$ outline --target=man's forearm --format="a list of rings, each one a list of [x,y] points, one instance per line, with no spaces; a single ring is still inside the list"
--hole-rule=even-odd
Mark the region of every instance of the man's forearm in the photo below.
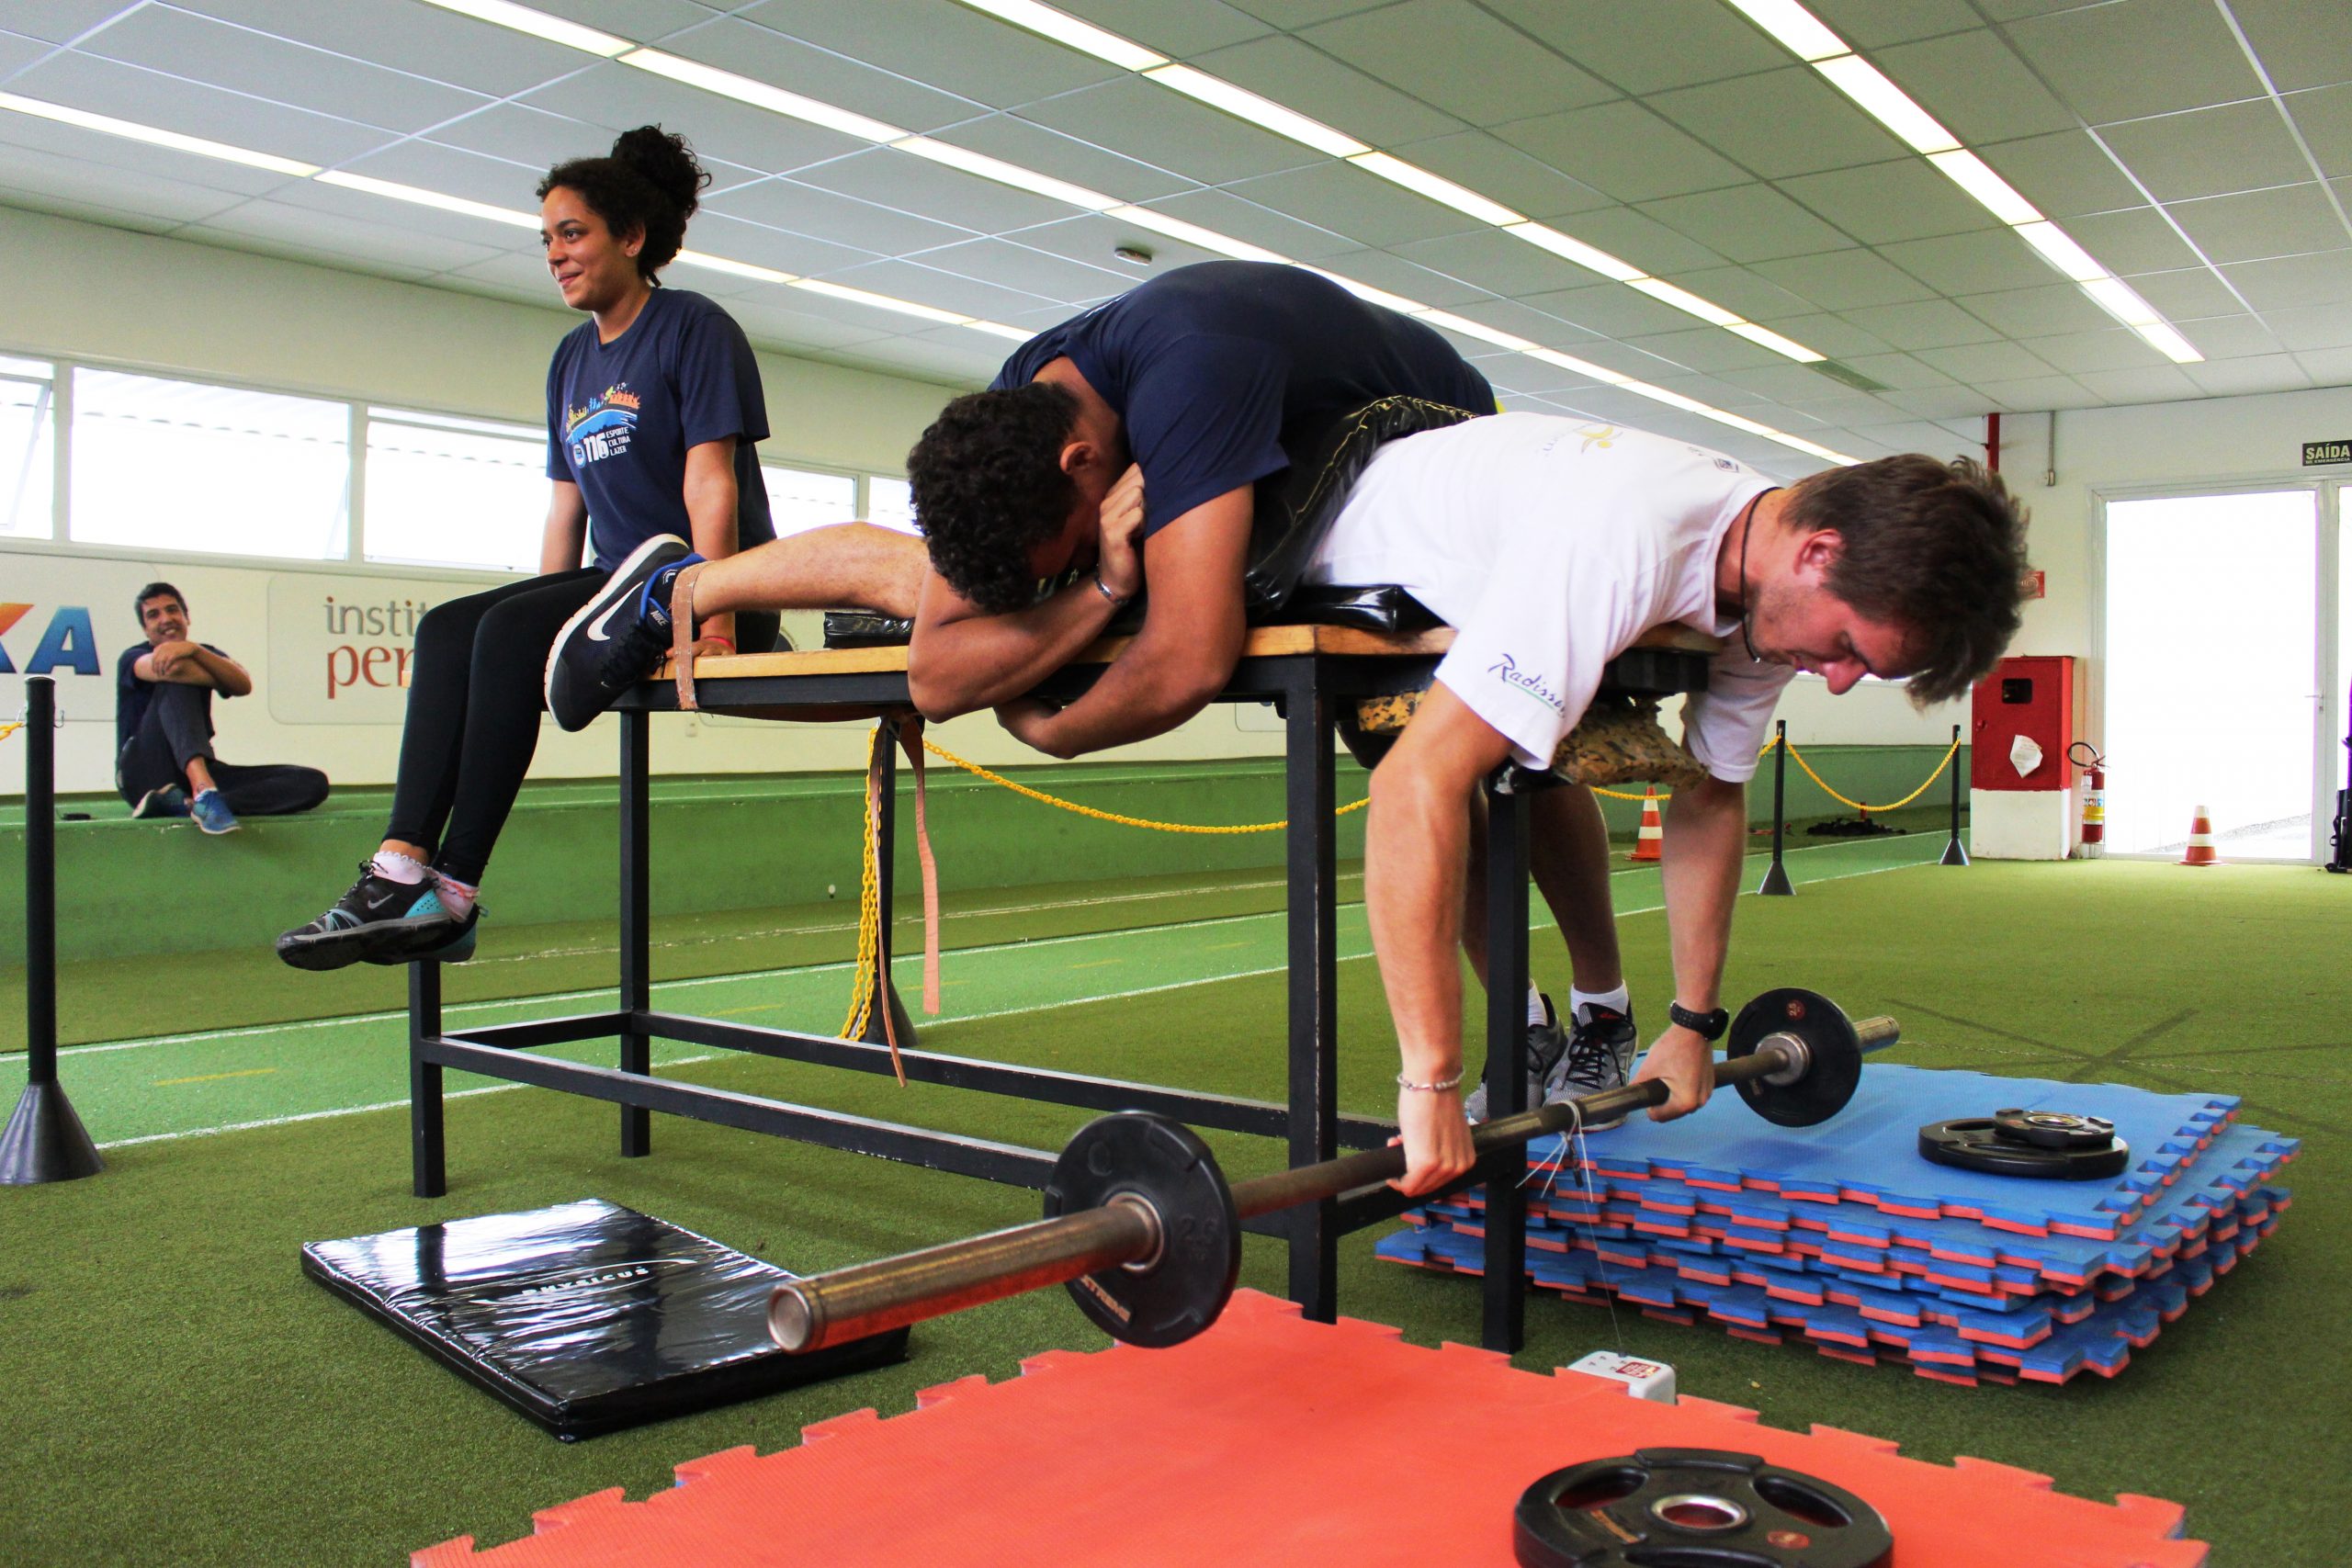
[[[926,626],[919,622],[910,653],[910,694],[928,719],[942,720],[1000,705],[1024,694],[1100,637],[1118,608],[1087,579],[1081,579],[1025,611],[1001,615],[978,615]]]
[[[1231,675],[1229,668],[1213,682],[1189,660],[1172,660],[1159,655],[1140,637],[1116,659],[1089,690],[1043,726],[1038,747],[1055,757],[1070,758],[1166,733],[1198,714]]]
[[[1665,813],[1662,874],[1672,950],[1677,999],[1686,1007],[1704,1010],[1717,1006],[1746,848],[1747,817],[1745,784],[1711,779],[1676,792]]]
[[[1453,1077],[1463,1068],[1461,975],[1457,957],[1468,834],[1468,796],[1433,787],[1430,782],[1394,770],[1394,762],[1374,773],[1366,836],[1365,895],[1368,921],[1407,1077],[1425,1084]]]

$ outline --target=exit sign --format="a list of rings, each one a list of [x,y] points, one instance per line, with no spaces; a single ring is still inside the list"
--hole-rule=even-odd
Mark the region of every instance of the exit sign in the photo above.
[[[2338,464],[2352,464],[2352,439],[2306,442],[2301,446],[2303,466],[2318,466]]]

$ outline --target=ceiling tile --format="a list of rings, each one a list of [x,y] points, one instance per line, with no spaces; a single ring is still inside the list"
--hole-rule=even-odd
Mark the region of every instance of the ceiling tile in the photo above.
[[[1849,248],[1854,242],[1770,186],[1754,184],[1645,203],[1640,211],[1707,245],[1733,262],[1744,263]]]
[[[1695,330],[1651,335],[1630,340],[1628,345],[1691,371],[1713,375],[1790,364],[1784,357],[1726,331],[1703,326]]]
[[[497,97],[515,94],[580,68],[588,59],[579,51],[413,0],[379,0],[371,6],[322,5],[313,0],[174,0],[180,10],[196,12],[266,34]]]
[[[2352,232],[2325,193],[2325,186],[2312,183],[2174,204],[2167,209],[2212,263],[2231,263],[2352,247]]]
[[[52,43],[67,43],[126,9],[125,0],[0,0],[0,28]]]
[[[1550,51],[1532,44],[1523,33],[1464,0],[1403,0],[1403,4],[1306,28],[1299,35],[1304,40],[1470,124],[1481,126],[1548,115],[1602,102],[1620,95]]]
[[[2295,351],[2352,347],[2352,299],[2336,304],[2266,311],[2263,321],[2284,347]]]
[[[2102,134],[2117,156],[2159,200],[2169,202],[2305,181],[2312,173],[2272,102],[2261,99],[2103,128]]]
[[[1853,250],[1758,263],[1751,269],[1827,311],[1848,313],[1860,308],[1929,298],[1935,291],[1871,251]]]
[[[1211,186],[1329,161],[1325,155],[1263,130],[1136,75],[1027,106],[1020,116],[1127,157],[1148,163]]]
[[[1219,0],[1187,0],[1179,6],[1161,0],[1070,0],[1057,7],[1170,57],[1187,61],[1270,32],[1267,23]]]
[[[430,265],[402,263],[385,256],[374,257],[363,265],[354,259],[346,247],[333,242],[212,225],[193,225],[175,231],[172,237],[230,250],[306,263],[345,272],[421,284],[447,274]]]
[[[2352,83],[2294,94],[2282,99],[2324,175],[2332,178],[2352,176]]]
[[[1916,357],[1962,383],[1976,385],[1995,381],[2016,381],[2051,375],[2051,367],[2024,348],[2007,341],[1960,344],[1918,350]]]
[[[2124,280],[2166,318],[2174,322],[2241,312],[2247,308],[2216,270],[2201,267],[2127,276]]]
[[[2113,324],[2113,319],[2074,284],[2059,279],[2052,273],[2052,282],[2022,289],[1962,296],[1952,302],[2008,336],[2021,339],[2064,333],[2094,332]]]
[[[1010,114],[991,114],[953,128],[938,139],[1136,203],[1148,201],[1197,187],[1197,182]]]
[[[1880,164],[1780,180],[1778,186],[1862,243],[1876,244],[1986,229],[1997,223],[1985,209],[1925,160],[1908,156]]]
[[[1745,393],[1781,405],[1825,403],[1834,394],[1852,395],[1852,391],[1807,368],[1780,359],[1775,364],[1729,372],[1723,378],[1739,387]]]
[[[1592,287],[1530,296],[1523,302],[1587,331],[1622,341],[1680,330],[1688,326],[1694,318],[1638,292],[1616,284],[1600,284]]]
[[[1566,218],[1612,203],[1611,197],[1565,175],[1484,130],[1472,130],[1393,148],[1396,154],[1542,221]]]
[[[161,174],[95,161],[40,147],[0,143],[0,199],[9,206],[55,213],[140,231],[159,232],[230,209],[247,198],[243,194]]]
[[[2077,377],[2087,372],[2141,369],[2167,364],[2167,358],[2131,331],[2111,323],[2106,330],[2034,338],[2030,346],[2038,356],[2060,371]]]
[[[802,291],[780,289],[758,302],[741,302],[729,310],[754,344],[790,350],[837,349],[873,342],[888,334],[873,321],[874,312],[866,312],[854,323],[823,312],[833,302]],[[773,458],[784,449],[771,442]]]
[[[2341,303],[2346,296],[2347,278],[2352,276],[2352,253],[2338,252],[2228,265],[2222,269],[2230,282],[2257,311]]]
[[[739,217],[731,207],[706,205],[690,224],[687,242],[693,248],[716,255],[802,276],[822,276],[876,259],[879,253],[787,231]]]
[[[270,193],[289,183],[289,176],[130,140],[100,134],[34,116],[0,114],[0,141],[40,157],[62,160],[67,166],[85,167],[121,194],[137,185],[167,203],[157,210],[166,216],[184,213],[184,202],[202,203],[220,192],[239,197]],[[171,198],[165,193],[184,186],[188,196]]]
[[[762,172],[785,172],[849,154],[872,145],[864,140],[795,120],[629,67],[604,62],[525,96],[525,105],[601,129],[606,141],[625,130],[647,124],[691,128],[687,137],[700,156]]]
[[[1895,44],[1967,30],[1982,30],[1982,20],[1965,0],[1905,0],[1900,6],[1889,6],[1882,0],[1814,0],[1811,9],[1854,50],[1876,52]]]
[[[915,131],[927,132],[962,121],[989,106],[816,47],[738,17],[726,17],[673,38],[664,46],[670,52],[740,73],[759,82],[877,118]]]
[[[2210,396],[2234,396],[2310,389],[2313,384],[2310,376],[2292,355],[2283,354],[2259,357],[2210,361],[2182,367],[2189,378]]]
[[[1293,37],[1271,36],[1205,54],[1195,62],[1200,68],[1326,123],[1367,144],[1394,151],[1404,143],[1458,131],[1463,126],[1456,118]]]
[[[695,0],[536,0],[538,8],[617,36],[647,43],[665,42],[683,30],[706,23],[726,8],[722,4],[699,4]]]
[[[1394,0],[1236,0],[1240,9],[1272,26],[1288,30],[1299,28],[1392,4]]]
[[[2075,378],[2109,405],[2126,405],[2190,400],[2203,396],[2202,390],[2177,367],[2168,364],[2144,369],[2082,372]]]
[[[800,171],[793,176],[797,183],[852,197],[874,206],[954,225],[975,233],[999,232],[1058,220],[1075,210],[1069,203],[1018,189],[889,148],[873,147]]]
[[[1961,140],[1969,144],[2076,129],[2076,117],[2048,90],[1997,33],[1978,28],[1941,37],[1873,51],[1871,59]],[[1877,7],[1900,12],[1909,7]]]
[[[2230,0],[2230,6],[2274,84],[2281,91],[2352,81],[2352,10],[2335,0]]]
[[[830,275],[828,280],[963,314],[990,320],[1001,320],[1040,310],[1072,313],[1072,302],[1046,298],[1028,289],[1015,289],[958,275],[918,262],[888,258]]]
[[[2235,359],[2278,354],[2281,345],[2260,317],[2239,311],[2176,323],[2209,359]]]
[[[881,255],[906,255],[970,239],[970,230],[890,209],[797,181],[778,178],[729,192],[725,209],[733,217]]]
[[[1890,346],[1884,340],[1843,318],[1824,313],[1770,319],[1769,323],[1774,331],[1834,359],[1848,360],[1857,356],[1886,353]]]
[[[2315,385],[2325,387],[2352,386],[2352,347],[2300,351],[2294,356]]]
[[[497,103],[434,129],[426,140],[437,144],[510,162],[516,166],[543,174],[558,163],[605,151],[612,139],[610,131],[564,116],[514,103]],[[752,172],[710,157],[698,146],[695,152],[718,185],[740,183]]]
[[[2200,257],[2158,208],[2143,207],[2079,216],[2064,220],[2063,228],[2108,269],[2120,275],[2169,270],[2201,265]]]
[[[2074,109],[2094,125],[2199,107],[2253,96],[2263,89],[2212,0],[2133,0],[2128,5],[2099,5],[2014,22],[2007,30],[2013,44],[2046,79],[2058,84]]]
[[[1430,241],[1408,243],[1393,247],[1399,256],[1497,294],[1520,297],[1594,283],[1599,276],[1496,229],[1482,229]]]
[[[0,79],[11,74],[51,52],[52,47],[43,41],[18,34],[0,31]]]
[[[247,202],[198,227],[300,245],[305,252],[341,257],[334,265],[370,271],[381,266],[406,271],[440,272],[479,262],[496,253],[527,248],[492,243],[497,235],[485,225],[400,204],[307,183],[288,188],[285,200],[262,199]]]
[[[1094,263],[1075,260],[1016,240],[987,237],[928,252],[922,258],[926,265],[965,276],[1060,302],[1071,310],[1124,291],[1168,268],[1161,266],[1136,266],[1116,261],[1106,249]]]
[[[1435,307],[1452,309],[1466,302],[1488,298],[1489,291],[1464,281],[1430,270],[1388,251],[1365,249],[1340,253],[1324,258],[1318,265],[1356,281]]]
[[[1882,354],[1848,358],[1845,364],[1891,389],[1899,390],[1947,386],[1951,383],[1949,377],[1910,355],[1902,354]]]
[[[1230,190],[1193,190],[1154,203],[1154,209],[1300,261],[1320,264],[1325,257],[1356,249],[1364,239],[1314,223],[1309,209],[1334,185],[1351,177],[1363,185],[1385,184],[1338,164],[1325,164],[1320,171],[1307,169],[1265,181],[1245,182]],[[1441,216],[1420,232],[1444,229],[1464,220],[1433,204],[1423,204]],[[1294,182],[1284,186],[1284,200],[1266,203],[1258,196],[1274,182]],[[1147,233],[1138,240],[1148,249],[1159,250],[1160,237]],[[1341,204],[1333,209],[1338,215],[1363,210],[1359,205]],[[1320,188],[1314,176],[1320,173],[1332,177]]]
[[[1981,383],[1975,389],[1994,410],[2007,413],[2026,413],[2097,405],[2098,398],[2079,383],[2066,377],[2041,377],[2014,381]]]
[[[1642,106],[1621,101],[1498,127],[1498,135],[1581,182],[1623,201],[1637,201],[1744,183],[1748,175]]]
[[[1197,262],[1227,259],[1155,232],[1137,229],[1102,214],[1088,213],[1023,231],[1012,238],[1016,243],[1081,264],[1096,265],[1120,245],[1142,245],[1156,256],[1155,272]]]
[[[1121,69],[949,0],[891,0],[888,5],[844,5],[836,0],[763,0],[736,13],[743,21],[977,103],[1005,108],[1114,78]],[[831,100],[866,110],[855,96]]]
[[[1963,386],[1891,391],[1884,400],[1922,419],[1936,421],[1973,420],[1987,412],[1985,399],[1973,388]]]
[[[1812,303],[1750,270],[1735,267],[1720,267],[1676,273],[1677,284],[1754,321],[1776,321],[1783,317],[1808,314],[1817,309]]]
[[[403,141],[385,150],[350,161],[345,165],[350,172],[523,212],[537,213],[541,204],[534,192],[546,171],[467,151],[422,141]]]
[[[1893,423],[1863,426],[1855,432],[1857,436],[1872,442],[1886,454],[1924,453],[1947,461],[1957,456],[1975,454],[1966,449],[1967,444],[1942,426],[1928,421],[1904,420]]]
[[[1982,158],[2049,218],[2061,220],[2080,214],[2146,205],[2149,199],[2089,132],[2071,131],[1993,144],[1977,149]]]
[[[1905,150],[1903,144],[1808,67],[1796,67],[1653,95],[1643,101],[1735,163],[1768,178],[1882,162]]]
[[[2007,229],[1903,243],[1878,247],[1880,255],[1948,295],[1995,291],[2041,285],[2056,275],[2025,242]]]
[[[332,165],[385,144],[385,131],[300,108],[256,101],[249,96],[88,55],[62,52],[20,73],[8,83],[9,90],[32,97],[322,165]],[[85,132],[92,138],[112,141],[101,132]]]
[[[1993,341],[2001,334],[1972,313],[1945,299],[1927,299],[1848,310],[1846,318],[1900,349],[1910,351]]]
[[[1627,207],[1613,207],[1573,215],[1554,226],[1587,244],[1592,245],[1654,276],[1680,277],[1685,273],[1724,266],[1726,259],[1688,237]]]
[[[438,275],[439,284],[509,300],[545,307],[549,302],[550,291],[546,272],[536,257],[499,255]],[[560,335],[562,327],[559,324],[553,335]]]

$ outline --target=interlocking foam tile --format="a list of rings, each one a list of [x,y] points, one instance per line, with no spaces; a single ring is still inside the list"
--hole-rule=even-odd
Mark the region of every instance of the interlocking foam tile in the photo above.
[[[1743,1189],[1815,1201],[1870,1204],[1894,1214],[1971,1219],[2030,1234],[2060,1233],[2109,1240],[2139,1215],[2236,1113],[2235,1097],[2158,1094],[2118,1085],[2064,1083],[1875,1063],[1865,1066],[1854,1100],[1832,1120],[1810,1128],[1782,1128],[1755,1116],[1734,1090],[1716,1095],[1700,1111],[1668,1123],[1634,1117],[1615,1129],[1587,1135],[1586,1156],[1599,1170],[1631,1178],[1663,1176],[1736,1194]],[[1984,1116],[2008,1106],[2072,1111],[2108,1118],[2133,1149],[2134,1166],[2113,1181],[2019,1183],[2015,1179],[1931,1164],[1917,1155],[1917,1129],[1929,1122]],[[1528,1145],[1532,1164],[1558,1161],[1561,1140],[1555,1136]]]
[[[1511,1516],[1521,1491],[1540,1476],[1570,1463],[1651,1448],[1725,1448],[1826,1480],[1867,1498],[1887,1519],[1903,1568],[1959,1568],[2015,1560],[2026,1541],[2035,1568],[2199,1568],[2207,1548],[2179,1537],[2183,1510],[2161,1500],[2126,1495],[2111,1506],[2058,1495],[2046,1477],[1965,1458],[1949,1468],[1902,1458],[1893,1443],[1823,1427],[1801,1434],[1760,1426],[1752,1412],[1687,1396],[1672,1405],[1630,1398],[1616,1382],[1565,1371],[1545,1377],[1481,1349],[1409,1347],[1392,1330],[1363,1323],[1306,1324],[1293,1306],[1245,1290],[1211,1331],[1174,1349],[1050,1353],[1024,1363],[1024,1375],[993,1385],[973,1377],[932,1392],[915,1413],[883,1420],[865,1411],[807,1429],[802,1446],[763,1457],[741,1448],[679,1467],[680,1485],[633,1504],[613,1490],[536,1515],[538,1533],[481,1552],[466,1538],[415,1553],[416,1568],[651,1568],[658,1564],[759,1568],[774,1564],[1111,1565],[1215,1562],[1225,1568],[1310,1563],[1510,1565]],[[1476,1457],[1447,1467],[1442,1504],[1400,1503],[1396,1484],[1438,1455]]]

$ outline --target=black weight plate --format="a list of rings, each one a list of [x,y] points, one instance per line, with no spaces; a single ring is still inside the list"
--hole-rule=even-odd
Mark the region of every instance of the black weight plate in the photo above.
[[[1752,1055],[1765,1039],[1777,1032],[1793,1033],[1806,1043],[1811,1060],[1803,1078],[1783,1086],[1751,1077],[1737,1084],[1739,1093],[1758,1114],[1777,1124],[1796,1127],[1815,1125],[1831,1119],[1849,1102],[1860,1082],[1862,1052],[1852,1026],[1834,1002],[1815,992],[1797,987],[1782,987],[1760,993],[1744,1007],[1734,1021],[1727,1039],[1726,1056],[1735,1059]]]
[[[1936,1164],[1999,1175],[2066,1180],[2086,1180],[2113,1178],[2128,1168],[2131,1162],[2131,1145],[2119,1138],[2104,1147],[2048,1148],[2004,1137],[1990,1118],[1948,1120],[1925,1125],[1918,1131],[1919,1154]]]
[[[1516,1560],[1524,1568],[1879,1568],[1892,1561],[1894,1541],[1882,1517],[1863,1498],[1825,1481],[1766,1463],[1757,1455],[1721,1450],[1658,1449],[1574,1465],[1544,1476],[1523,1493],[1513,1516]]]
[[[1091,1319],[1118,1340],[1151,1348],[1177,1345],[1207,1328],[1218,1317],[1235,1287],[1240,1260],[1240,1228],[1229,1186],[1207,1145],[1187,1127],[1166,1117],[1130,1111],[1100,1117],[1080,1129],[1060,1154],[1044,1194],[1046,1217],[1099,1207],[1125,1194],[1146,1201],[1159,1215],[1163,1239],[1157,1258],[1070,1280],[1065,1288]]]
[[[1996,1111],[1993,1120],[1996,1134],[2007,1140],[2045,1148],[2066,1149],[2104,1149],[2114,1141],[2114,1124],[2108,1119],[2074,1112],[2045,1111],[2028,1111],[2013,1108]]]

